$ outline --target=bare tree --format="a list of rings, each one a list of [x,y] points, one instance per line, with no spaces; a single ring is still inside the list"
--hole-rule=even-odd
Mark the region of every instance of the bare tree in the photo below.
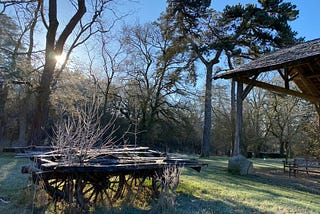
[[[68,163],[73,162],[78,162],[83,163],[84,159],[89,157],[88,152],[95,147],[98,148],[110,148],[115,147],[119,140],[115,138],[114,134],[116,130],[114,123],[115,123],[116,117],[111,118],[106,125],[101,125],[100,122],[103,115],[100,113],[99,109],[101,105],[99,101],[94,101],[89,104],[85,104],[77,108],[78,109],[71,114],[64,114],[67,112],[62,112],[60,120],[56,125],[55,132],[53,139],[52,144],[57,147],[62,154],[65,154],[66,160],[63,160]],[[108,134],[106,137],[106,132]]]
[[[126,56],[123,44],[113,40],[112,37],[116,39],[116,35],[108,36],[103,32],[95,36],[99,42],[98,47],[94,47],[90,50],[87,48],[89,63],[90,61],[89,68],[90,76],[92,77],[94,84],[97,89],[98,94],[102,94],[103,100],[103,114],[106,115],[107,111],[111,109],[113,100],[118,97],[117,92],[117,88],[122,86],[118,86],[114,81],[119,81],[121,73],[125,73],[124,69],[124,63],[126,59]],[[113,42],[113,49],[108,46],[108,43],[112,40]],[[99,55],[96,54],[98,48],[101,50]]]
[[[139,121],[139,131],[146,131],[147,142],[151,143],[155,139],[158,132],[156,128],[162,118],[174,121],[175,119],[172,109],[179,107],[179,101],[174,101],[188,93],[187,86],[194,84],[194,66],[193,62],[190,58],[189,53],[179,53],[174,47],[166,30],[154,25],[147,24],[145,25],[139,25],[132,27],[126,27],[123,32],[124,37],[123,40],[126,45],[128,57],[127,56],[126,67],[127,71],[126,84],[122,91],[123,95],[120,111],[131,121]],[[177,99],[170,99],[174,97]]]
[[[44,133],[48,116],[50,106],[49,103],[52,85],[55,83],[55,79],[59,76],[65,65],[72,51],[77,47],[85,42],[95,33],[99,32],[99,27],[95,28],[95,24],[98,23],[100,17],[108,4],[112,0],[102,1],[97,0],[91,3],[93,12],[87,12],[86,4],[86,0],[79,0],[76,2],[70,1],[75,8],[75,13],[70,18],[68,23],[64,27],[60,35],[59,36],[57,30],[59,25],[58,18],[57,0],[50,0],[48,6],[48,23],[45,18],[44,13],[44,6],[43,1],[39,1],[43,23],[47,30],[46,37],[45,59],[44,68],[41,76],[40,83],[37,89],[37,96],[36,113],[32,122],[32,144],[40,144]],[[63,53],[67,39],[71,37],[71,35],[75,35],[68,50],[66,50],[66,62],[61,66],[60,70],[56,71],[56,67],[57,63],[56,56],[59,56]],[[84,18],[86,13],[92,17],[86,22]]]
[[[265,114],[267,120],[267,124],[266,131],[273,136],[278,140],[278,145],[275,149],[279,151],[282,156],[289,153],[288,149],[291,143],[292,145],[301,131],[304,114],[299,111],[298,106],[303,110],[301,103],[301,99],[295,97],[283,96],[283,97],[277,94],[271,93],[267,93],[267,100],[264,106]]]

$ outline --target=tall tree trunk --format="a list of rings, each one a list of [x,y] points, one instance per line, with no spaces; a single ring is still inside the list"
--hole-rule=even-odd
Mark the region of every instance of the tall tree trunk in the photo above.
[[[28,122],[27,124],[28,118],[28,112],[30,108],[30,103],[31,91],[28,89],[24,98],[20,101],[19,118],[19,132],[18,141],[19,145],[23,146],[27,145],[28,142],[26,136],[27,136],[27,132]]]
[[[2,82],[0,80],[0,144],[2,143],[1,141],[3,141],[5,125],[5,105],[7,100],[8,90],[7,86]]]
[[[39,87],[38,88],[38,94],[36,98],[36,110],[34,113],[34,117],[32,125],[32,129],[31,142],[32,145],[40,145],[44,136],[46,124],[48,117],[49,102],[50,98],[51,90],[50,88],[52,83],[54,71],[56,65],[55,52],[55,45],[56,35],[57,29],[59,24],[57,18],[57,4],[56,0],[49,0],[49,25],[46,37],[45,64]]]
[[[26,140],[27,124],[27,117],[26,112],[27,111],[23,110],[20,112],[19,119],[19,133],[18,142],[20,146],[25,146],[26,144]]]
[[[50,103],[50,97],[51,91],[50,87],[52,82],[54,70],[56,64],[54,59],[51,59],[51,63],[49,58],[48,61],[45,66],[40,84],[38,88],[38,95],[36,99],[36,109],[32,126],[32,135],[31,137],[32,141],[32,145],[40,145],[43,143],[42,141],[44,137],[49,110],[50,106],[49,101]]]
[[[204,119],[203,136],[202,141],[201,156],[204,157],[208,157],[210,154],[211,134],[212,120],[211,116],[212,108],[212,84],[213,68],[213,64],[209,63],[205,65],[207,70],[206,75],[205,95],[205,100]]]
[[[285,156],[285,142],[281,137],[280,142],[280,156],[283,157]]]
[[[242,142],[242,136],[243,118],[243,114],[242,116],[243,110],[243,102],[242,97],[243,87],[243,83],[239,82],[237,82],[237,99],[236,120],[236,126],[235,143],[233,155],[236,156],[240,155],[241,154]]]
[[[78,10],[72,17],[69,22],[65,27],[57,40],[56,39],[59,23],[57,19],[57,0],[49,0],[49,21],[48,30],[46,36],[45,63],[45,64],[39,87],[37,92],[38,92],[36,104],[36,109],[33,120],[32,127],[31,144],[38,145],[42,143],[42,139],[45,133],[46,125],[48,120],[48,116],[50,104],[49,105],[51,90],[51,86],[53,81],[54,73],[56,65],[56,60],[55,56],[61,55],[64,46],[67,39],[71,34],[85,13],[86,13],[85,0],[77,0]]]

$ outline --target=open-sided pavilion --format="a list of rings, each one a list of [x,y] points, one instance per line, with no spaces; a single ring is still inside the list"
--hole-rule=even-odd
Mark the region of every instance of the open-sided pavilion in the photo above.
[[[224,79],[234,79],[237,83],[237,105],[235,150],[236,156],[240,152],[238,147],[241,142],[242,116],[242,102],[254,86],[279,93],[293,95],[308,100],[315,105],[317,111],[319,116],[319,125],[320,123],[320,38],[314,40],[308,41],[288,48],[284,48],[265,55],[244,65],[216,76],[215,79],[223,78]],[[260,75],[267,72],[273,72],[275,71],[278,73],[282,81],[281,85],[276,85],[259,79]],[[293,81],[297,87],[290,87]],[[242,88],[245,83],[246,87]]]

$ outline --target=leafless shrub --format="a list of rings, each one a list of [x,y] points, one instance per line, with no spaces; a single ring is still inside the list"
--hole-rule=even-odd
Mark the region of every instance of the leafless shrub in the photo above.
[[[112,116],[106,125],[101,126],[102,113],[99,112],[99,102],[94,102],[91,104],[85,104],[82,108],[78,108],[71,114],[73,115],[62,114],[61,119],[56,125],[54,134],[55,134],[52,142],[54,147],[55,145],[61,154],[64,154],[65,160],[66,163],[77,162],[83,163],[84,159],[88,157],[88,151],[93,148],[105,148],[114,147],[120,140],[114,138],[116,129],[115,124],[116,116]]]
[[[160,213],[165,214],[174,212],[175,203],[176,199],[176,195],[175,191],[178,185],[179,181],[180,173],[177,166],[171,166],[164,169],[162,174],[157,176],[160,183],[159,189],[159,193],[157,202],[152,210],[156,213]]]

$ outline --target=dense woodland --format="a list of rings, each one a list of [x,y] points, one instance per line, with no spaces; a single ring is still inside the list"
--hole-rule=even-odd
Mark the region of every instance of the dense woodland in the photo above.
[[[167,0],[167,8],[154,23],[134,24],[124,23],[130,16],[130,11],[121,11],[118,2],[110,0],[78,1],[69,0],[70,13],[61,12],[60,1],[0,1],[0,115],[0,148],[7,146],[45,145],[51,144],[56,136],[58,124],[68,118],[77,118],[76,113],[94,104],[98,109],[98,116],[93,119],[97,129],[108,124],[109,129],[105,131],[104,136],[115,143],[123,143],[143,145],[170,152],[176,151],[209,155],[231,155],[234,136],[234,119],[231,115],[234,98],[234,83],[212,79],[216,73],[233,68],[255,58],[264,53],[303,41],[288,24],[298,17],[298,8],[291,4],[280,0],[259,0],[253,5],[240,5],[228,6],[222,11],[216,11],[210,0],[195,1]],[[299,98],[254,88],[245,100],[243,108],[243,138],[242,153],[251,152],[257,155],[262,152],[276,153],[292,155],[320,156],[319,117],[312,104]],[[277,83],[278,79],[275,75],[270,74],[263,77],[268,81]],[[66,56],[64,61],[57,60],[56,56]]]

